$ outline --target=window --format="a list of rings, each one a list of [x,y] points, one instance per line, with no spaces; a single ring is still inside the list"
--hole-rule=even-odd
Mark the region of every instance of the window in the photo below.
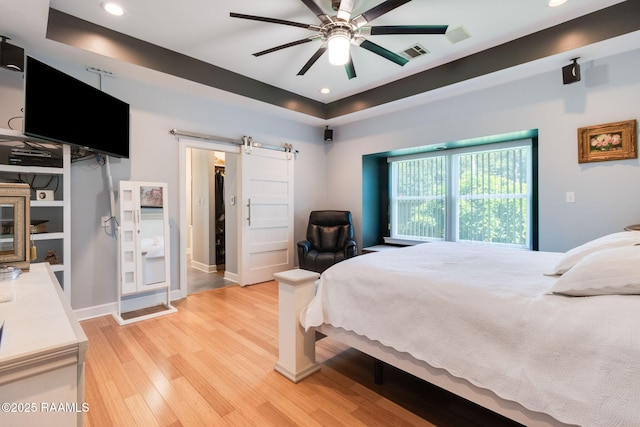
[[[457,149],[387,159],[391,163],[390,186],[391,238],[405,240],[434,240],[467,241],[500,244],[526,248],[531,248],[532,178],[532,148],[531,139]]]

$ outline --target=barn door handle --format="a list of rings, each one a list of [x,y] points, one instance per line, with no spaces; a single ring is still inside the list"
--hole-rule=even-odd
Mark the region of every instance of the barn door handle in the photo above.
[[[251,201],[249,197],[247,206],[248,208],[248,216],[247,218],[249,227],[251,224]]]

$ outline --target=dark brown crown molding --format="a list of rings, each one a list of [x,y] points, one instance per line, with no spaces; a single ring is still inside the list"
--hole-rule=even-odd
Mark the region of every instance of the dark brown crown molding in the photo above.
[[[46,37],[65,44],[155,70],[322,119],[331,119],[391,102],[532,61],[640,30],[640,1],[629,0],[601,10],[437,67],[373,89],[326,104],[296,94],[207,63],[94,24],[50,8]]]
[[[640,1],[630,0],[621,3],[497,46],[443,65],[373,89],[327,104],[327,119],[333,118],[398,100],[463,81],[581,47],[640,30]]]
[[[127,62],[233,93],[313,116],[323,118],[325,114],[325,104],[250,78],[153,44],[137,39],[50,8],[46,36],[49,39],[88,51]]]

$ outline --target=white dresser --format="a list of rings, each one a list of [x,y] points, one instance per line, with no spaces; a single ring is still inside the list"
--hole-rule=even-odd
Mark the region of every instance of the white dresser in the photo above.
[[[62,290],[48,263],[31,264],[30,271],[24,273],[16,280],[0,281],[0,295],[13,294],[13,301],[0,303],[0,326],[4,321],[4,325],[0,347],[0,423],[3,426],[34,426],[38,425],[57,426],[82,426],[85,414],[90,408],[84,401],[84,369],[88,340],[65,298]]]

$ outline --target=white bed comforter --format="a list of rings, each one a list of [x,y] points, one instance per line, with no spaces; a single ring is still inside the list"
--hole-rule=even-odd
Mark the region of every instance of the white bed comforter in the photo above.
[[[548,293],[556,278],[543,275],[551,270],[562,254],[526,251],[457,243],[439,242],[356,257],[335,265],[322,274],[316,296],[301,315],[302,324],[307,328],[325,323],[352,331],[440,368],[477,386],[491,390],[502,398],[518,402],[530,410],[544,412],[563,422],[588,426],[640,426],[640,296],[565,297]]]

